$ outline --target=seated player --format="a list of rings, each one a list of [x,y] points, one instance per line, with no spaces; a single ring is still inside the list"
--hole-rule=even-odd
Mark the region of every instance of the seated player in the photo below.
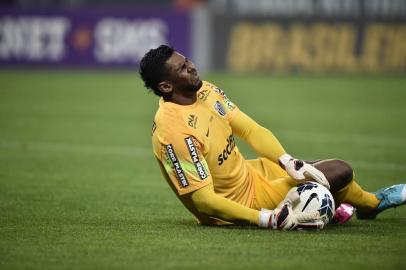
[[[168,183],[184,205],[197,219],[201,224],[215,225],[228,224],[251,224],[274,229],[292,230],[306,223],[318,224],[318,212],[305,214],[292,212],[292,206],[297,198],[287,192],[299,183],[308,180],[319,182],[329,188],[334,197],[337,206],[345,202],[355,207],[360,218],[373,218],[383,210],[406,203],[406,184],[395,185],[374,193],[365,192],[353,178],[353,171],[349,164],[340,160],[322,160],[315,162],[304,162],[290,156],[271,132],[254,121],[229,100],[223,91],[209,82],[201,81],[194,65],[190,60],[166,45],[161,46],[146,53],[140,64],[140,74],[146,86],[160,97],[159,108],[155,116],[152,132],[153,151],[163,174]],[[261,158],[253,160],[246,160],[237,148],[234,136],[238,136],[248,143]]]

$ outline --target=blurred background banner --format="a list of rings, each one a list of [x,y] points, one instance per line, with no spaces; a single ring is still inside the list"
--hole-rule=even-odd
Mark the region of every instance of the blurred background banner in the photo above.
[[[29,65],[42,66],[108,67],[137,67],[140,60],[146,51],[161,44],[170,44],[186,54],[190,54],[189,41],[189,15],[183,12],[165,8],[148,8],[126,9],[122,8],[72,9],[36,9],[0,8],[0,66],[25,66]]]
[[[358,0],[288,0],[284,1],[274,0],[258,0],[246,1],[231,0],[219,1],[215,6],[213,1],[212,12],[213,36],[213,65],[217,68],[240,72],[274,71],[279,72],[303,71],[308,72],[372,72],[400,72],[406,70],[406,0],[372,0],[368,1]]]
[[[168,44],[192,59],[201,71],[261,72],[356,73],[404,73],[406,69],[406,0],[141,0],[137,1],[125,0],[6,0],[9,4],[0,8],[0,66],[51,65],[85,67],[112,67],[137,68],[140,59],[146,51],[161,44]]]

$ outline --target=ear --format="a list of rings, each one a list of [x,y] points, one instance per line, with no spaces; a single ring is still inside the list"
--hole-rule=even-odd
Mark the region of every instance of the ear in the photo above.
[[[173,85],[167,81],[163,81],[158,84],[158,88],[162,93],[167,94],[173,91]]]

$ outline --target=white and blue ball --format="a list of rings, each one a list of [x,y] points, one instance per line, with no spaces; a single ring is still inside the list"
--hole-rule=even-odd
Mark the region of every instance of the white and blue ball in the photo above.
[[[332,195],[328,189],[320,184],[313,182],[307,182],[292,188],[298,191],[300,197],[300,201],[297,205],[293,207],[293,211],[305,212],[318,211],[320,214],[320,216],[325,225],[329,223],[332,219],[335,213],[335,203]]]

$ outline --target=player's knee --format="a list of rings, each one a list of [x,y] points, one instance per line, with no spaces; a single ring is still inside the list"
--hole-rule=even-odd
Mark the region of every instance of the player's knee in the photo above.
[[[353,169],[350,164],[345,161],[341,160],[337,160],[333,161],[335,162],[337,169],[337,174],[335,177],[335,181],[337,182],[335,191],[337,191],[343,188],[349,184],[353,179]]]
[[[330,188],[331,192],[336,192],[343,188],[349,184],[353,178],[353,170],[349,163],[342,160],[332,159],[330,160],[324,160],[316,163],[314,166],[323,172],[330,184]]]

